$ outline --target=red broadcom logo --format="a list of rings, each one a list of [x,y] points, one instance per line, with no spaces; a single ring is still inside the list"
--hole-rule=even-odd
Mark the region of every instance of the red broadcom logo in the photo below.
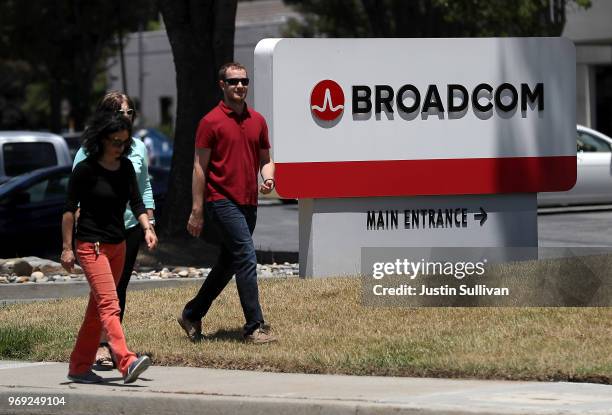
[[[343,112],[345,100],[343,91],[339,84],[332,80],[323,80],[316,84],[311,93],[310,102],[312,114],[317,118],[324,121],[332,121],[338,118]]]

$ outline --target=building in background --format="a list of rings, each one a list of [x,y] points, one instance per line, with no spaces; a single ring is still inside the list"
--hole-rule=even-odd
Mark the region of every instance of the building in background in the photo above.
[[[165,30],[128,34],[124,53],[125,59],[127,89],[122,83],[119,57],[115,57],[109,70],[109,88],[123,90],[136,100],[139,111],[138,125],[148,127],[173,126],[177,101],[175,70],[172,52]],[[246,66],[252,78],[254,65],[254,48],[261,39],[281,36],[281,29],[290,17],[298,16],[295,12],[283,4],[282,0],[262,0],[251,2],[239,2],[237,7],[234,59]],[[253,106],[254,93],[252,88],[246,102]]]
[[[577,45],[577,122],[612,136],[612,0],[592,0],[592,6],[585,11],[570,3],[567,7],[567,21],[563,34]],[[176,88],[175,71],[171,49],[165,30],[129,34],[125,49],[127,87],[122,86],[119,59],[114,57],[109,73],[109,88],[125,90],[138,101],[140,110],[138,122],[140,126],[154,127],[162,125],[173,127],[176,110]],[[238,2],[235,37],[235,60],[244,64],[253,76],[253,54],[255,46],[261,39],[281,36],[282,27],[290,17],[297,17],[297,13],[283,4],[282,0],[261,0],[249,2]],[[252,88],[247,101],[251,106],[255,100]]]
[[[592,6],[586,10],[579,9],[574,5],[568,5],[566,13],[567,21],[564,31],[563,36],[573,40],[576,46],[577,61],[576,106],[578,123],[602,132],[608,136],[612,136],[612,1],[606,0],[592,0]]]

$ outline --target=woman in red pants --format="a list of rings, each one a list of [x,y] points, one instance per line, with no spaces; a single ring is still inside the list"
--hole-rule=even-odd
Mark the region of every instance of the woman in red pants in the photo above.
[[[96,113],[83,135],[83,141],[88,157],[75,167],[70,178],[64,215],[62,221],[63,245],[61,261],[64,268],[71,271],[76,258],[72,248],[72,232],[75,221],[74,215],[80,204],[80,215],[76,233],[76,254],[90,286],[89,304],[70,359],[68,378],[77,383],[98,383],[104,380],[90,369],[94,362],[101,332],[105,333],[117,360],[117,367],[123,374],[125,383],[134,382],[142,372],[150,366],[151,362],[148,356],[137,357],[135,353],[128,350],[120,321],[120,309],[116,288],[116,284],[121,275],[125,258],[125,230],[123,216],[127,202],[144,230],[147,247],[152,250],[158,242],[152,229],[139,191],[133,166],[127,158],[131,148],[131,122],[123,116],[108,112]]]
[[[120,321],[123,321],[126,304],[127,290],[144,234],[141,226],[129,207],[127,207],[124,216],[126,250],[125,261],[121,277],[117,285],[117,292],[120,309]],[[132,163],[135,171],[139,188],[153,231],[155,222],[154,215],[155,204],[148,172],[148,160],[147,149],[144,143],[138,139],[132,139],[130,153],[127,157]],[[134,125],[136,114],[133,102],[129,96],[118,91],[110,91],[101,99],[95,112],[113,112],[124,116]],[[95,370],[112,370],[115,366],[110,346],[103,332],[97,352],[95,362]],[[86,149],[82,146],[74,157],[73,168],[87,157]],[[78,211],[76,217],[78,223]]]

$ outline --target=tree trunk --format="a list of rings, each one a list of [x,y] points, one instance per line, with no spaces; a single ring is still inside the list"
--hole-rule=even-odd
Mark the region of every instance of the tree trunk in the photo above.
[[[160,224],[161,236],[174,236],[186,234],[186,226],[191,207],[191,183],[194,152],[195,134],[200,119],[216,105],[221,97],[221,93],[217,83],[217,71],[221,65],[233,59],[235,20],[237,0],[159,0],[159,7],[163,17],[173,54],[176,72],[177,94],[177,109],[173,156],[168,191]]]
[[[61,83],[58,79],[50,79],[49,97],[50,111],[49,128],[51,132],[56,133],[61,133],[62,125],[62,121],[61,106],[62,98]]]
[[[88,118],[91,113],[93,87],[98,69],[97,62],[102,58],[102,44],[89,46],[89,53],[75,56],[74,72],[74,80],[71,90],[67,92],[70,108],[70,113],[71,125],[76,131],[80,131],[84,129]]]

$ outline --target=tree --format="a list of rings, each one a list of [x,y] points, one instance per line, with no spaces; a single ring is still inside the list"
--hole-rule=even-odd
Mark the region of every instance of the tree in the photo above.
[[[285,3],[292,6],[304,16],[302,20],[292,19],[287,26],[286,35],[304,37],[465,37],[490,36],[560,36],[565,23],[565,8],[568,0],[490,0],[307,0],[284,0]],[[580,7],[588,7],[591,0],[569,0]]]
[[[24,129],[27,124],[26,114],[21,108],[29,79],[29,75],[31,71],[28,65],[22,62],[0,60],[0,129]]]
[[[184,233],[191,206],[191,180],[194,154],[195,134],[200,119],[216,105],[221,97],[217,82],[217,71],[222,64],[233,60],[235,21],[237,4],[236,0],[159,0],[158,4],[164,20],[175,63],[177,91],[177,107],[174,149],[169,189],[166,199],[161,223],[162,235],[166,236]]]
[[[95,0],[91,1],[73,0],[4,0],[0,5],[0,54],[3,58],[27,63],[32,70],[34,80],[45,82],[48,90],[50,113],[48,128],[58,133],[61,129],[61,103],[65,97],[70,103],[70,115],[77,129],[81,129],[92,108],[95,99],[92,95],[94,79],[105,69],[104,62],[120,39],[117,35],[122,27],[126,29],[134,29],[143,18],[150,12],[152,0],[132,0],[128,2]]]

